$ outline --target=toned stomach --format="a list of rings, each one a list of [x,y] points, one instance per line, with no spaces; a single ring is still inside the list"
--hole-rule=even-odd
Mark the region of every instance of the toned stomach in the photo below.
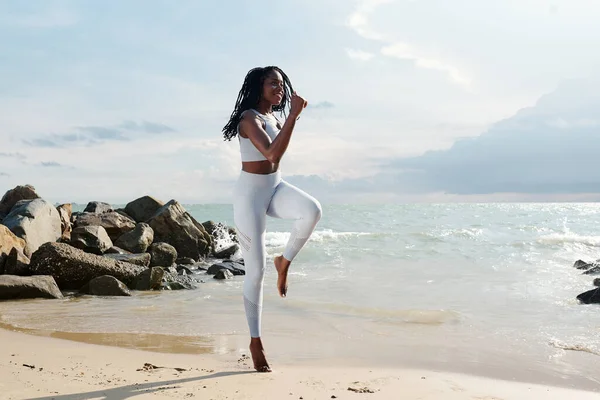
[[[274,164],[267,160],[261,161],[242,162],[242,170],[249,173],[258,174],[270,174],[276,172],[279,164]]]

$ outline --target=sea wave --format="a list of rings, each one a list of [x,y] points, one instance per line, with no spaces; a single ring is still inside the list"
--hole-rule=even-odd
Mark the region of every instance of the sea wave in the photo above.
[[[596,247],[600,247],[600,236],[585,235],[581,235],[568,231],[569,232],[558,233],[554,233],[542,236],[538,239],[538,243],[543,244],[555,245],[566,244],[582,244],[587,246]]]
[[[366,236],[376,236],[382,234],[365,232],[340,232],[327,229],[325,230],[319,230],[312,233],[310,240],[312,242],[318,242],[337,241],[353,237]],[[267,247],[280,247],[285,246],[290,236],[290,232],[266,232],[265,243]]]

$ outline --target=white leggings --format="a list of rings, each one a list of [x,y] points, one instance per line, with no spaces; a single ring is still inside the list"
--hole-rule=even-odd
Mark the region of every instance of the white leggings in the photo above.
[[[245,267],[245,274],[243,290],[245,310],[251,337],[261,337],[261,318],[262,310],[264,273],[266,265],[265,233],[266,229],[266,216],[284,219],[295,219],[291,233],[283,254],[287,260],[292,261],[308,240],[321,217],[321,206],[316,199],[299,189],[283,180],[279,171],[268,175],[253,174],[242,171],[235,186],[233,203],[234,213],[234,219]]]

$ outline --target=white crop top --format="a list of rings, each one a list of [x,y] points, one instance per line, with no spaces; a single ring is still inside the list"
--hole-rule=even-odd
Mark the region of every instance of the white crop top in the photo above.
[[[249,138],[242,137],[239,133],[239,124],[237,128],[240,146],[241,160],[242,162],[253,161],[261,161],[266,159],[261,152],[257,149]],[[253,112],[265,123],[265,130],[269,137],[271,143],[278,134],[280,130],[277,126],[278,121],[276,117],[272,115],[267,115],[259,113],[256,109],[249,109]]]

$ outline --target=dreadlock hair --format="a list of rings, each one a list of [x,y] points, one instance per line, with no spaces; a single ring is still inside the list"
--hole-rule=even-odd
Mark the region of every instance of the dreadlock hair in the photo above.
[[[284,91],[282,100],[279,105],[273,106],[273,111],[282,112],[285,114],[285,110],[290,101],[291,96],[293,89],[291,82],[285,73],[278,66],[269,66],[265,67],[257,67],[252,69],[247,73],[240,91],[233,111],[228,122],[222,130],[223,134],[225,140],[230,140],[237,135],[237,127],[241,119],[242,113],[246,110],[257,107],[262,97],[263,85],[266,78],[272,71],[276,71],[280,73],[283,78],[284,83],[283,88]]]

